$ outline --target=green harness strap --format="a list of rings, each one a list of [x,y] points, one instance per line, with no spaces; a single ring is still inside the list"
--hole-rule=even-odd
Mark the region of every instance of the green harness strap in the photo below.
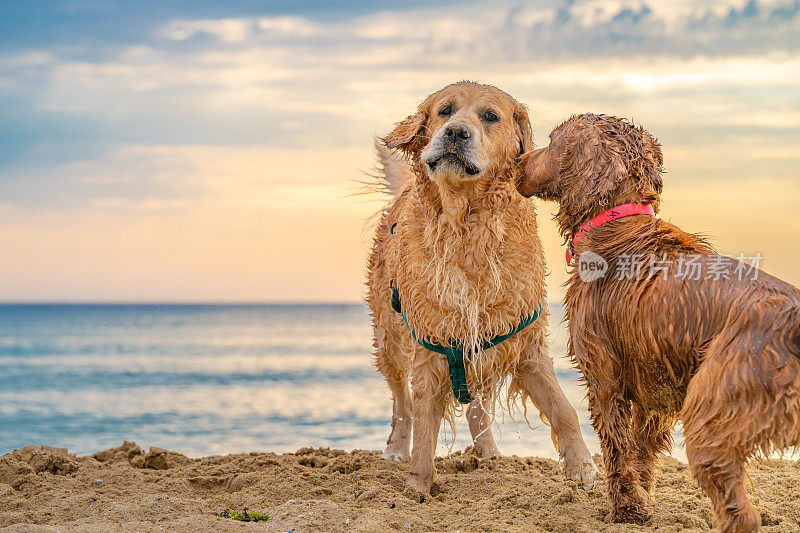
[[[414,340],[423,347],[429,350],[446,356],[449,368],[449,374],[455,398],[462,404],[467,404],[473,401],[467,385],[465,371],[463,347],[454,341],[449,347],[438,343],[432,343],[420,338],[409,324],[405,312],[402,308],[397,285],[393,283],[391,299],[392,308],[401,315]],[[523,318],[519,324],[506,334],[496,336],[489,340],[482,342],[481,347],[484,350],[497,346],[535,321],[543,310],[544,301],[537,310],[532,314]]]

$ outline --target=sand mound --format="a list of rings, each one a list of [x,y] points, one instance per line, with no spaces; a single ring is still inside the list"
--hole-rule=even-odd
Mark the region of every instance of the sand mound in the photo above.
[[[254,453],[191,459],[179,453],[153,448],[147,452],[127,441],[122,446],[85,457],[76,457],[63,448],[29,446],[0,457],[0,521],[1,531],[29,532],[38,531],[273,531],[278,532],[343,531],[673,531],[708,530],[713,524],[710,504],[691,479],[687,466],[667,457],[657,481],[655,516],[645,527],[603,524],[608,504],[603,486],[587,491],[564,479],[556,461],[534,458],[507,457],[481,461],[467,452],[437,459],[438,481],[425,501],[404,487],[408,464],[383,461],[374,451],[344,451],[306,448],[291,454]],[[800,531],[800,468],[796,462],[772,461],[751,464],[749,494],[764,517],[765,531]],[[267,522],[244,523],[216,516],[227,507],[270,514]]]

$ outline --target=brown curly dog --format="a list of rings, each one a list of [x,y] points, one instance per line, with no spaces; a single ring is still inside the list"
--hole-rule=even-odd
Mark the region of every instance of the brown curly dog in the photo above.
[[[568,283],[566,303],[571,341],[570,353],[585,378],[593,424],[601,441],[612,508],[609,521],[642,521],[648,519],[648,500],[654,482],[656,455],[671,447],[670,430],[677,419],[683,423],[687,455],[695,479],[712,501],[721,531],[757,531],[761,517],[748,500],[743,485],[746,461],[753,456],[800,445],[800,290],[745,263],[715,253],[703,239],[649,214],[619,216],[627,204],[649,204],[657,213],[662,185],[660,144],[644,130],[612,116],[586,114],[573,117],[552,131],[550,145],[525,155],[522,163],[526,172],[518,186],[521,193],[559,202],[557,221],[577,260]],[[603,218],[587,221],[613,207]]]
[[[383,457],[391,459],[407,459],[413,425],[413,447],[410,484],[417,490],[429,492],[434,476],[434,459],[438,433],[443,417],[453,422],[455,402],[448,357],[422,346],[415,338],[442,346],[460,346],[463,357],[462,370],[471,401],[466,411],[476,450],[482,457],[499,454],[490,430],[495,396],[507,376],[511,376],[510,394],[530,398],[552,426],[552,434],[569,477],[590,484],[597,472],[581,435],[577,415],[560,388],[546,346],[545,265],[532,202],[518,193],[512,176],[519,155],[532,146],[530,122],[525,108],[504,92],[492,86],[460,81],[429,96],[410,117],[398,124],[379,147],[385,184],[394,194],[379,222],[368,267],[368,301],[373,319],[376,365],[385,377],[393,395],[392,428]],[[494,347],[487,347],[487,341],[520,330]],[[519,328],[525,318],[540,315],[527,326]],[[393,291],[402,313],[392,306]],[[413,386],[413,402],[409,389],[409,372]],[[397,147],[407,159],[391,151]]]

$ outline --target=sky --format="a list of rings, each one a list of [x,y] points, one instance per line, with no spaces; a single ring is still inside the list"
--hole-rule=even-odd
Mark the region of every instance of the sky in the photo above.
[[[724,254],[761,254],[764,270],[800,285],[800,252],[794,230],[800,223],[800,1],[672,1],[462,2],[182,1],[0,1],[0,301],[347,302],[360,300],[371,234],[367,220],[384,202],[352,194],[374,165],[373,139],[413,112],[426,95],[451,82],[466,78],[497,85],[530,107],[536,145],[543,146],[551,129],[574,112],[608,113],[636,120],[662,141],[666,169],[662,216],[687,230],[707,234]],[[551,297],[561,298],[566,275],[561,242],[552,219],[555,205],[538,202],[541,235],[551,272],[548,281]]]

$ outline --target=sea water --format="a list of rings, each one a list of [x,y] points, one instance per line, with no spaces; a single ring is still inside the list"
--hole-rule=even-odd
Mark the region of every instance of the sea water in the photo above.
[[[30,443],[64,447],[81,455],[120,445],[123,440],[133,440],[143,447],[156,446],[195,456],[253,451],[289,452],[308,445],[346,449],[382,449],[389,434],[392,404],[390,391],[373,364],[370,321],[365,305],[0,305],[0,454]],[[512,416],[498,410],[493,430],[502,453],[556,458],[548,427],[540,421],[537,410],[529,405],[527,421],[519,411]],[[578,412],[582,431],[592,453],[600,452],[598,442],[589,422],[584,389],[566,356],[566,334],[560,306],[552,305],[550,349],[562,388]],[[462,416],[455,436],[443,425],[438,452],[444,454],[470,445],[469,430]]]

